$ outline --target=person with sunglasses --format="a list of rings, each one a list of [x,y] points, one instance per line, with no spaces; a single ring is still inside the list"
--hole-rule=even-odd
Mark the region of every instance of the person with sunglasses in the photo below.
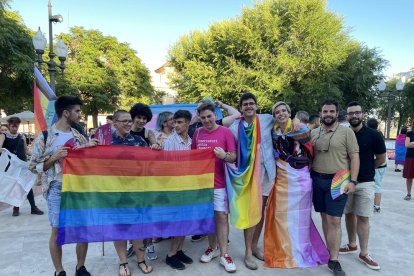
[[[313,202],[315,211],[321,213],[323,231],[326,243],[330,256],[328,263],[328,268],[336,275],[345,275],[338,260],[339,251],[341,239],[341,220],[348,197],[348,193],[354,192],[359,170],[359,147],[354,133],[351,128],[340,125],[338,121],[338,103],[334,100],[326,100],[321,105],[321,126],[311,131],[311,138],[314,149],[314,159],[312,163],[312,167],[311,176],[313,184]],[[344,185],[344,193],[334,200],[331,194],[331,183],[336,173],[343,169],[350,169],[350,182]]]

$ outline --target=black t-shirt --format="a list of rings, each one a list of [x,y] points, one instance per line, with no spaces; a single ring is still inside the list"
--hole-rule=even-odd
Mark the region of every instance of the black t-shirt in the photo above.
[[[407,148],[406,157],[414,157],[414,148]],[[409,131],[408,133],[407,131],[406,138],[410,138],[410,142],[414,142],[414,131]]]
[[[201,122],[197,122],[192,124],[189,126],[188,134],[190,137],[191,138],[193,137],[194,133],[198,128],[202,127],[202,123]],[[222,120],[223,119],[218,119],[220,120],[216,120],[216,124],[221,125],[223,125]]]
[[[5,139],[3,144],[3,148],[7,149],[9,151],[14,154],[21,160],[26,161],[27,159],[25,151],[24,144],[23,136],[20,134],[16,135],[18,136],[14,138],[7,136],[9,135],[2,134],[5,135]]]
[[[148,137],[145,137],[145,134],[146,130],[144,127],[141,131],[135,132],[137,131],[133,131],[131,130],[130,132],[132,135],[139,136],[144,139],[147,144],[150,145],[150,143]]]
[[[360,167],[358,177],[358,182],[367,182],[374,181],[375,171],[375,154],[382,154],[386,153],[385,143],[381,136],[379,132],[376,131],[365,126],[363,126],[359,131],[355,133],[356,137],[359,147]]]

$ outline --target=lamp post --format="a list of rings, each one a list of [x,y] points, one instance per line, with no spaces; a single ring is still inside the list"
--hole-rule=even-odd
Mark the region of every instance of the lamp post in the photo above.
[[[64,60],[65,62],[68,51],[67,47],[61,38],[57,43],[56,46],[56,54],[54,53],[53,40],[52,23],[62,22],[64,18],[60,15],[52,15],[52,6],[50,0],[49,0],[48,5],[49,36],[49,56],[50,60],[46,62],[42,59],[47,42],[45,37],[39,28],[36,34],[32,39],[35,50],[38,56],[37,61],[40,70],[42,63],[46,63],[48,65],[48,69],[50,78],[50,85],[51,89],[55,92],[55,81],[56,67],[61,68],[63,74],[65,67]],[[54,60],[55,55],[57,54],[60,64],[57,64]]]
[[[390,137],[391,117],[392,106],[395,100],[396,96],[400,95],[400,94],[404,87],[404,83],[401,79],[399,80],[398,80],[396,84],[396,88],[397,94],[394,94],[393,91],[389,91],[387,96],[384,96],[387,98],[388,110],[387,122],[386,137],[388,140]],[[386,83],[382,79],[381,81],[378,85],[378,90],[382,92],[385,91],[386,87]]]

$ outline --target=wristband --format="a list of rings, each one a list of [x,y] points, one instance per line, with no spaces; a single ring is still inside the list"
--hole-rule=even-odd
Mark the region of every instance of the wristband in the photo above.
[[[352,184],[357,185],[358,183],[358,182],[354,180],[350,180],[350,183],[354,183]]]

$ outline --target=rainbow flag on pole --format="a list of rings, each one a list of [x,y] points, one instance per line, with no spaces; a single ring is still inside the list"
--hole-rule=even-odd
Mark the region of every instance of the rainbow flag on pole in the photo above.
[[[36,133],[47,130],[50,127],[57,121],[57,116],[55,112],[54,104],[56,99],[56,96],[54,92],[50,87],[47,82],[38,69],[34,66],[34,75],[35,79],[34,84],[34,105],[35,123]]]
[[[214,192],[214,165],[215,157],[211,149],[186,151],[155,151],[147,148],[118,146],[99,146],[94,148],[89,148],[71,151],[64,160],[63,167],[63,179],[60,214],[58,230],[58,245],[82,242],[94,242],[137,239],[168,236],[181,236],[212,233],[215,231],[213,198]]]
[[[243,118],[240,119],[238,130],[238,138],[237,167],[232,164],[226,164],[226,183],[229,201],[230,217],[231,224],[237,228],[242,229],[246,229],[256,225],[261,220],[262,206],[262,197],[260,177],[261,177],[261,166],[260,145],[261,141],[260,128],[260,123],[257,116],[250,126],[245,128],[243,125]]]

